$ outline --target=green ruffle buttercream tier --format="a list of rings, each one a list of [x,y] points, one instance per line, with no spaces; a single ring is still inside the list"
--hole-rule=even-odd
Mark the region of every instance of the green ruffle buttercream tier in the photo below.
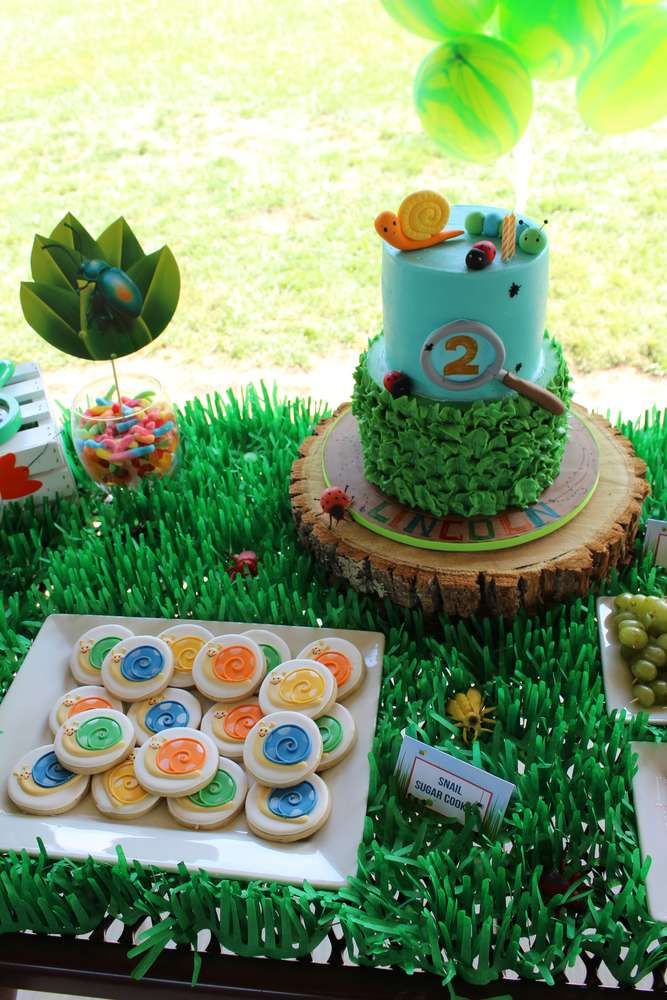
[[[356,369],[352,408],[359,424],[366,477],[385,493],[410,506],[441,516],[450,513],[464,515],[491,515],[511,507],[521,508],[533,503],[557,477],[566,443],[570,392],[568,370],[559,343],[545,335],[558,361],[548,388],[566,403],[566,412],[558,417],[516,393],[493,401],[481,400],[459,404],[409,396],[394,398],[369,375],[364,352]]]

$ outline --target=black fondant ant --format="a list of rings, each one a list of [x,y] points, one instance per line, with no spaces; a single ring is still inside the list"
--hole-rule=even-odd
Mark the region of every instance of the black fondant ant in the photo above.
[[[428,352],[432,351],[434,346],[434,345],[430,343],[425,346],[424,350]]]
[[[519,372],[523,366],[521,362],[519,362],[515,367],[515,372]]]
[[[513,282],[509,289],[509,298],[513,298],[518,295],[520,290],[521,286],[515,282]]]

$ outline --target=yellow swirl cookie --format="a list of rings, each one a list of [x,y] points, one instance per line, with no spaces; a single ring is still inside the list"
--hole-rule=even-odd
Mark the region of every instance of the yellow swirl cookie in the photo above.
[[[315,719],[324,713],[336,700],[337,684],[333,673],[324,665],[314,660],[306,659],[293,659],[285,662],[268,674],[262,684],[259,694],[259,702],[263,712],[267,715],[280,710],[286,710],[298,712]]]
[[[170,683],[171,687],[181,687],[185,688],[194,686],[192,671],[196,657],[205,643],[213,638],[212,632],[200,625],[187,623],[175,623],[160,633],[159,638],[166,642],[172,651],[174,662],[174,671]]]
[[[134,766],[135,752],[133,751],[127,759],[105,772],[93,776],[91,788],[92,797],[98,810],[103,814],[118,820],[135,819],[148,813],[158,802],[160,797],[149,793],[142,788],[137,779]]]

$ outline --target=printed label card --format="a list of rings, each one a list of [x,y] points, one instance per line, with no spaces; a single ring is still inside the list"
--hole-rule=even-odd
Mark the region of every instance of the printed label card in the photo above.
[[[649,518],[646,523],[646,531],[644,543],[644,551],[652,553],[654,565],[667,569],[667,521],[653,518]]]
[[[510,800],[517,786],[482,769],[461,760],[441,750],[431,747],[412,737],[404,736],[395,771],[398,778],[401,793],[404,797],[411,796],[420,800],[431,810],[464,823],[466,802],[479,804],[483,826],[494,835],[498,831]]]

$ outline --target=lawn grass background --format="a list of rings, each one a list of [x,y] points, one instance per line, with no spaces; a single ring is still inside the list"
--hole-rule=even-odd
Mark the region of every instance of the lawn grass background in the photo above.
[[[182,300],[168,332],[146,354],[168,347],[171,359],[208,366],[210,360],[308,368],[364,344],[380,325],[379,244],[371,222],[380,209],[395,208],[407,192],[425,185],[440,190],[452,201],[479,201],[513,207],[517,186],[529,192],[522,208],[549,220],[552,273],[548,323],[579,371],[629,364],[657,374],[667,367],[664,309],[665,216],[660,204],[660,171],[664,171],[667,130],[660,126],[623,136],[602,137],[584,129],[576,111],[573,81],[539,86],[527,142],[493,166],[476,166],[444,157],[422,131],[411,101],[412,78],[430,44],[395,26],[376,0],[279,0],[227,0],[221,3],[169,0],[74,4],[67,0],[40,0],[39,5],[12,4],[3,11],[4,45],[0,157],[0,213],[5,227],[0,275],[0,356],[35,359],[48,368],[73,364],[39,340],[21,318],[18,283],[29,276],[29,253],[34,232],[47,233],[69,209],[95,234],[123,213],[149,252],[166,241],[173,248],[182,270]]]

